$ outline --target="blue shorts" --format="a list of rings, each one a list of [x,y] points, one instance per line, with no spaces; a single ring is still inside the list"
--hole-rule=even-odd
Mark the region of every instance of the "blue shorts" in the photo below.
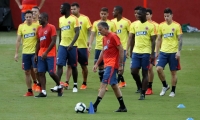
[[[35,54],[22,54],[22,69],[25,70],[30,70],[33,66],[33,68],[37,68],[37,64],[34,62],[34,58]]]
[[[102,83],[113,85],[118,84],[117,76],[117,72],[118,70],[113,67],[109,66],[107,66],[106,68],[105,66],[103,78],[102,81]]]
[[[60,45],[58,49],[57,64],[57,65],[66,66],[66,63],[72,67],[77,67],[77,57],[78,59],[77,54],[77,47],[75,46],[73,46],[71,50],[68,51],[67,49],[68,48]]]
[[[94,63],[95,65],[100,55],[101,51],[102,50],[99,50],[95,49],[95,58]],[[100,66],[104,65],[103,59],[99,65]]]
[[[150,61],[150,54],[146,53],[142,54],[134,53],[132,53],[131,68],[135,68],[140,69],[142,67],[143,70],[148,70],[149,69]]]
[[[78,48],[78,61],[80,65],[88,65],[88,49],[86,48]]]
[[[157,65],[155,66],[159,66],[164,68],[167,63],[169,63],[170,70],[173,71],[180,70],[181,69],[179,60],[178,60],[175,58],[176,54],[177,53],[168,53],[160,52],[157,62]]]
[[[42,60],[41,56],[38,56],[38,72],[43,72],[44,74],[47,70],[49,73],[55,73],[56,69],[56,57],[47,57],[46,59]]]

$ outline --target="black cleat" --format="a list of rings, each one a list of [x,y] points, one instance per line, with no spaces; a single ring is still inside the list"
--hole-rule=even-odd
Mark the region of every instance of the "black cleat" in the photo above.
[[[139,89],[134,93],[141,93],[141,89]]]
[[[119,108],[119,109],[114,112],[127,112],[127,109],[125,108]]]
[[[47,93],[46,95],[41,92],[42,93],[38,93],[40,94],[34,97],[36,98],[47,97]]]
[[[58,97],[61,97],[63,94],[63,88],[58,88],[57,93],[58,91]]]
[[[137,100],[145,100],[145,95],[143,94],[141,94],[139,99]]]

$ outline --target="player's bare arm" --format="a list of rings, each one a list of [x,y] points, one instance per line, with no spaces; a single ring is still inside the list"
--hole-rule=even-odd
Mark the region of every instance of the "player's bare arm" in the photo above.
[[[89,36],[91,33],[91,27],[90,27],[87,29],[88,31]],[[89,48],[89,42],[88,40],[87,45]]]
[[[91,31],[89,42],[89,47],[88,45],[89,48],[89,52],[92,48],[92,44],[94,40],[95,34],[95,32]]]
[[[15,0],[20,10],[21,8],[22,10],[22,4],[21,6],[20,0]]]
[[[46,0],[41,0],[41,2],[39,6],[37,7],[40,9],[41,9],[45,1]]]
[[[57,35],[53,36],[52,35],[51,40],[52,40],[48,48],[43,54],[41,57],[42,59],[46,59],[47,57],[48,52],[49,53],[56,43],[56,41]]]
[[[151,52],[151,56],[150,56],[152,61],[154,61],[155,57],[154,53],[155,47],[155,43],[157,35],[154,35],[150,37],[151,39],[152,44],[150,45],[152,45],[151,48],[152,48]]]
[[[18,54],[21,41],[21,36],[19,35],[17,36],[16,45],[16,49],[14,58],[17,63],[18,60]]]
[[[38,38],[37,40],[36,47],[35,51],[34,62],[37,63],[38,55],[38,54],[40,47],[40,39]]]
[[[161,35],[157,35],[156,48],[156,53],[155,57],[157,58],[159,53],[162,40],[161,38],[163,37]]]
[[[129,33],[129,35],[127,43],[126,54],[127,59],[128,58],[129,54],[128,52],[130,47],[130,45],[133,35],[132,33]]]
[[[75,35],[72,42],[71,43],[68,48],[68,50],[71,50],[74,44],[77,40],[79,36],[80,31],[79,27],[76,27],[75,30]]]
[[[180,57],[180,52],[182,48],[182,35],[178,35],[178,52],[176,54],[176,59],[179,59]]]
[[[123,63],[124,59],[123,61],[124,57],[124,50],[122,46],[123,45],[121,45],[117,46],[117,47],[119,51],[119,64],[118,73],[121,74],[123,73],[123,65],[124,67]]]
[[[93,68],[93,71],[96,72],[99,65],[103,59],[103,52],[102,50],[97,61]]]
[[[132,34],[132,39],[130,39],[130,57],[132,57],[132,53],[135,43],[135,34]]]

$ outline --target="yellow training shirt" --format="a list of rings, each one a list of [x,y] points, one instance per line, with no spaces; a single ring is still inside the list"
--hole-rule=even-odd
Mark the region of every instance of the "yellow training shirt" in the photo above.
[[[67,18],[65,18],[65,16],[60,17],[59,20],[59,27],[61,30],[61,40],[60,45],[65,46],[69,46],[73,40],[73,39],[75,35],[75,28],[78,27],[79,27],[78,19],[75,17],[77,16],[71,15]],[[74,46],[77,46],[77,42],[75,42]]]
[[[158,32],[159,33],[157,34],[162,36],[162,40],[161,49],[160,51],[167,53],[176,53],[178,50],[178,35],[181,35],[182,34],[182,30],[180,24],[174,21],[169,25],[165,22],[160,23]]]

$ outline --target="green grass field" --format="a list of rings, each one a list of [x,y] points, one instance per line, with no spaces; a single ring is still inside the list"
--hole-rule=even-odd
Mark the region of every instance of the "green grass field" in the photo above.
[[[21,62],[15,62],[14,59],[16,34],[16,30],[11,32],[0,32],[0,90],[1,88],[0,97],[0,119],[3,120],[58,120],[119,120],[185,120],[189,117],[191,117],[195,120],[200,120],[199,110],[200,106],[199,100],[200,100],[199,88],[200,82],[200,74],[199,70],[200,66],[200,58],[199,54],[200,48],[199,33],[183,34],[184,45],[181,54],[181,60],[182,70],[178,72],[178,82],[176,92],[176,96],[172,98],[168,96],[171,91],[167,91],[166,95],[161,97],[159,96],[162,86],[156,72],[153,87],[154,95],[146,96],[146,100],[142,101],[137,100],[140,95],[135,93],[136,87],[135,83],[131,76],[129,67],[130,65],[130,59],[127,60],[124,76],[127,83],[127,87],[123,88],[122,91],[125,103],[129,112],[125,113],[118,113],[112,112],[119,107],[117,99],[115,97],[113,92],[110,87],[98,108],[98,112],[92,115],[87,113],[81,114],[75,113],[74,109],[75,103],[82,102],[89,106],[89,103],[95,101],[100,83],[99,82],[98,74],[92,72],[94,51],[90,54],[89,63],[88,89],[79,91],[78,93],[72,93],[72,89],[66,90],[65,89],[63,97],[57,97],[57,93],[51,93],[49,89],[56,84],[52,80],[47,73],[47,91],[48,97],[46,98],[37,99],[33,97],[23,97],[23,95],[27,90],[25,83],[24,74],[21,68]],[[167,66],[165,70],[167,81],[170,85],[170,76],[169,67]],[[78,86],[80,87],[82,80],[82,76],[80,66],[78,66],[79,75]],[[177,109],[178,104],[183,104],[187,107],[184,109]],[[65,79],[66,68],[64,68],[64,73],[62,77],[63,82]],[[69,84],[72,85],[72,79]],[[36,96],[38,93],[35,93]]]

